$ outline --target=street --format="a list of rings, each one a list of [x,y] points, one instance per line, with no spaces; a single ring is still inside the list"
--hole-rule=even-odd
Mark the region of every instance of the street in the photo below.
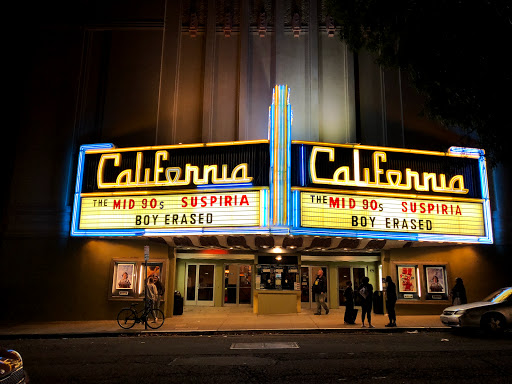
[[[32,383],[265,383],[269,382],[290,383],[306,382],[335,383],[412,383],[512,383],[512,333],[497,337],[491,337],[476,333],[430,332],[408,333],[383,333],[355,332],[349,333],[225,335],[201,336],[176,336],[154,335],[89,338],[0,340],[0,345],[17,350],[23,357],[26,370]]]

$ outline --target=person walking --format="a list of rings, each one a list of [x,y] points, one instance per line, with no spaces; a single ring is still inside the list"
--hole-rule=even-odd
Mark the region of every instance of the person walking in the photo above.
[[[329,312],[329,308],[325,302],[327,290],[327,280],[323,273],[323,269],[319,269],[312,289],[315,299],[317,306],[317,310],[315,315],[321,315],[321,308],[323,307],[325,310],[326,316]]]
[[[362,327],[365,328],[365,316],[367,319],[369,328],[375,328],[371,323],[371,315],[373,299],[373,286],[369,282],[369,278],[365,276],[362,280],[362,284],[359,288],[359,293],[362,298],[361,302],[362,312]]]
[[[158,295],[158,291],[154,283],[154,281],[153,277],[148,278],[146,297],[148,301],[147,306],[152,310],[153,316],[153,321],[151,322],[155,322],[159,319],[157,319],[156,311],[154,311],[156,308],[156,304]]]
[[[346,287],[343,294],[345,298],[346,310],[345,308],[344,323],[347,324],[355,324],[354,303],[354,296],[352,286],[352,282],[347,280]]]
[[[395,306],[397,299],[396,286],[391,277],[387,275],[386,280],[386,309],[388,313],[389,323],[384,326],[388,327],[396,327],[396,317]]]
[[[158,295],[157,296],[155,308],[159,309],[160,307],[160,305],[161,299],[165,292],[165,288],[161,281],[160,282],[159,275],[154,274],[153,276],[155,287],[156,285]]]
[[[458,277],[457,279],[456,277],[456,283],[454,287],[452,289],[450,293],[452,297],[452,305],[468,304],[467,303],[467,299],[466,292],[463,282],[462,278]]]

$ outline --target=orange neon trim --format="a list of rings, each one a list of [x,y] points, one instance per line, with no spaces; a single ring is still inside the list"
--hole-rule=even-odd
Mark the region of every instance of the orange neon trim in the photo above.
[[[444,152],[423,150],[409,149],[390,147],[373,146],[356,144],[347,144],[327,143],[307,141],[298,140],[294,140],[291,144],[302,144],[319,146],[326,147],[333,147],[352,148],[356,149],[377,150],[382,150],[384,151],[395,152],[417,154],[421,154],[437,156],[459,157],[472,158],[478,159],[481,156],[477,155],[472,155]]]

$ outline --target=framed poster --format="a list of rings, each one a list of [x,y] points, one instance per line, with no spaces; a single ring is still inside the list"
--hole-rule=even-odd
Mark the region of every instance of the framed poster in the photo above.
[[[398,266],[398,277],[399,287],[398,285],[399,292],[417,292],[416,279],[416,266]]]
[[[148,279],[151,277],[155,277],[159,279],[161,278],[161,264],[151,264],[153,265],[148,264],[147,266],[146,275]]]
[[[139,288],[139,293],[140,297],[145,295],[145,287],[144,280],[145,278],[147,283],[151,277],[154,283],[160,291],[160,286],[165,284],[163,276],[163,262],[154,263],[156,262],[148,262],[147,265],[144,263],[141,263],[140,269],[141,277]],[[145,265],[146,265],[146,270],[144,274],[144,269]]]
[[[130,263],[123,264],[119,263],[117,264],[116,279],[116,289],[121,290],[132,290],[134,281],[134,264]]]
[[[417,265],[397,265],[398,289],[398,299],[419,299],[418,288],[417,269]]]
[[[436,267],[425,267],[427,283],[427,293],[446,293],[446,286],[444,272],[444,267],[434,266]]]
[[[446,267],[438,265],[439,266],[425,266],[425,277],[427,292],[426,296],[427,300],[448,300],[447,290]]]

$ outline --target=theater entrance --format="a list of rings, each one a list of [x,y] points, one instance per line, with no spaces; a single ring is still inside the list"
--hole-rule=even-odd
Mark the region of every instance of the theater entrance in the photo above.
[[[347,286],[347,281],[351,281],[354,292],[354,302],[355,306],[361,306],[361,296],[357,294],[358,288],[362,283],[362,278],[368,275],[368,266],[354,266],[352,267],[338,267],[338,279],[339,301],[339,306],[345,306],[346,299],[344,295],[345,290]]]
[[[327,270],[327,266],[306,266],[302,265],[301,268],[301,304],[302,308],[307,309],[316,309],[316,304],[314,295],[312,293],[312,286],[315,281],[317,274],[318,270],[321,269],[323,270],[324,276],[328,277]],[[327,292],[326,297],[326,302],[328,302],[329,292]],[[329,284],[327,281],[327,285]]]
[[[215,264],[187,264],[186,269],[186,284],[185,305],[208,306],[214,306],[214,288],[215,278],[214,274]]]
[[[223,302],[225,306],[232,305],[250,305],[252,296],[252,265],[244,264],[226,264],[224,267],[224,297]]]

